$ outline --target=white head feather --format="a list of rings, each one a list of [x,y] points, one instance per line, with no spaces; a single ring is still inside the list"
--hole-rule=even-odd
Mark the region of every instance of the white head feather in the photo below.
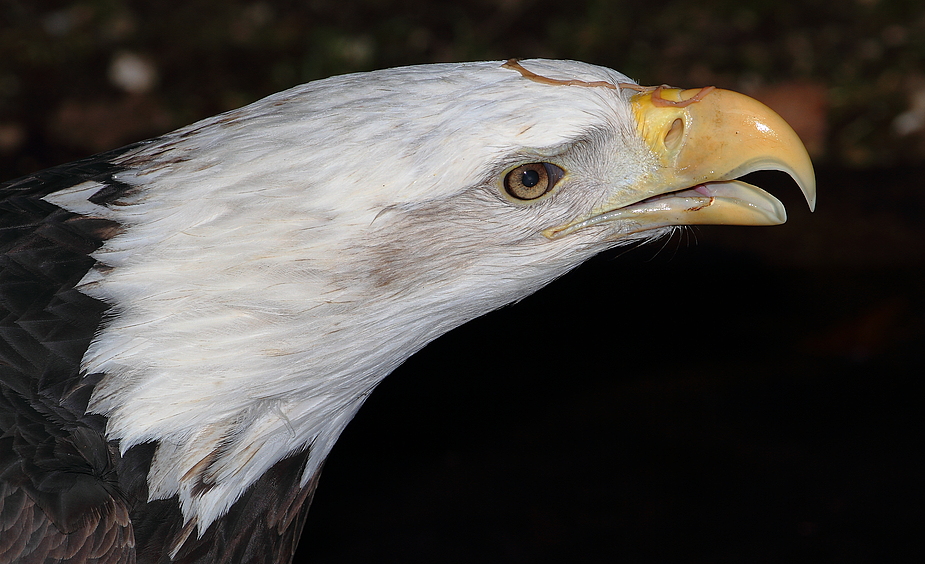
[[[311,476],[370,391],[401,362],[439,335],[473,318],[528,295],[596,253],[621,241],[625,226],[612,222],[551,241],[540,232],[590,212],[598,203],[627,189],[653,165],[621,89],[541,84],[495,62],[422,66],[342,76],[306,84],[153,140],[119,159],[129,169],[116,179],[138,189],[106,209],[86,201],[100,186],[90,183],[46,198],[72,211],[109,217],[127,226],[93,255],[103,266],[85,277],[81,290],[114,305],[115,314],[91,345],[82,364],[88,373],[106,373],[91,399],[91,410],[109,417],[108,433],[124,450],[150,440],[159,444],[148,478],[151,499],[179,496],[186,520],[195,522],[201,533],[272,465],[296,451],[311,448],[305,479]],[[501,179],[514,165],[551,161],[568,172],[554,193],[535,202],[519,202],[505,196]],[[575,62],[529,61],[522,65],[547,78],[621,83],[629,80],[613,70]]]

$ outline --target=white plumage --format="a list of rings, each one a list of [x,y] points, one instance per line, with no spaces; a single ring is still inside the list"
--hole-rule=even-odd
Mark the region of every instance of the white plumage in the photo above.
[[[111,220],[122,228],[90,256],[98,262],[75,288],[113,307],[80,362],[84,374],[104,374],[91,395],[88,411],[107,417],[106,434],[124,456],[134,445],[157,443],[147,480],[148,501],[178,497],[184,522],[202,534],[278,461],[310,448],[301,483],[313,477],[342,430],[378,383],[409,356],[446,331],[533,292],[605,248],[664,235],[671,225],[708,222],[779,223],[785,218],[778,202],[759,190],[731,179],[762,167],[791,171],[812,202],[811,166],[792,130],[772,119],[773,144],[764,148],[764,121],[750,134],[698,116],[697,111],[727,104],[723,93],[641,89],[613,70],[575,62],[533,60],[518,65],[493,62],[410,67],[336,77],[303,85],[136,146],[110,161],[119,171],[110,179],[127,189],[115,203],[90,201],[106,182],[93,179],[44,196],[46,202],[80,215]],[[547,192],[532,200],[513,196],[506,183],[512,169],[535,162],[561,172]],[[725,144],[705,158],[689,156],[704,137],[696,132],[714,127],[746,148]]]
[[[109,217],[130,228],[92,255],[109,270],[92,270],[78,289],[107,302],[121,305],[118,317],[102,331],[85,356],[84,369],[109,375],[95,391],[90,408],[109,417],[109,432],[123,451],[144,441],[160,441],[150,477],[152,498],[167,498],[179,492],[185,514],[204,530],[261,474],[289,453],[313,445],[306,479],[315,471],[348,421],[380,380],[429,341],[468,320],[527,295],[614,242],[593,232],[552,242],[539,233],[599,203],[652,166],[630,116],[627,93],[601,88],[552,87],[527,80],[496,62],[409,68],[337,77],[300,86],[174,132],[120,158],[121,162],[146,165],[116,179],[141,188],[118,207],[91,210],[85,199],[100,186],[83,186],[45,199],[68,210]],[[498,191],[502,172],[517,162],[552,158],[570,166],[568,198],[515,206]],[[579,63],[537,62],[530,68],[551,77],[628,82],[623,74]],[[197,498],[190,491],[197,478],[218,485]]]

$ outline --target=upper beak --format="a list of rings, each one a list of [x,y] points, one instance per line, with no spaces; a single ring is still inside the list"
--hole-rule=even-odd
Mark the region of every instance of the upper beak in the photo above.
[[[649,172],[628,192],[622,193],[593,211],[591,216],[543,232],[552,239],[596,223],[627,220],[626,228],[620,231],[625,234],[674,225],[711,224],[754,225],[775,225],[786,221],[786,210],[778,200],[759,188],[734,179],[758,170],[779,170],[788,173],[796,182],[804,194],[811,210],[815,207],[815,177],[809,156],[798,136],[786,122],[770,108],[751,98],[731,91],[712,88],[685,90],[658,87],[633,96],[631,103],[638,125],[638,132],[650,149],[654,162]]]

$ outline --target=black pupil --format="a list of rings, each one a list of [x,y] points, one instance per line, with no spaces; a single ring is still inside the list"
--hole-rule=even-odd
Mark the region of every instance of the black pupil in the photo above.
[[[539,173],[535,170],[527,170],[522,173],[521,181],[522,185],[528,188],[533,187],[537,185],[540,179]]]

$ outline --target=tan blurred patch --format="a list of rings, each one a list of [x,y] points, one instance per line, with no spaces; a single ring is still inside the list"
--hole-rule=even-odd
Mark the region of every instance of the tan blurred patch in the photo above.
[[[794,81],[771,85],[759,86],[747,93],[770,107],[782,116],[793,128],[804,143],[811,156],[816,157],[822,156],[826,151],[826,137],[828,128],[827,113],[829,104],[827,88],[822,83],[806,81]]]
[[[813,355],[842,357],[858,361],[866,360],[883,354],[896,344],[922,337],[920,324],[911,323],[909,312],[912,308],[908,298],[901,296],[875,300],[862,311],[852,311],[848,316],[822,332],[811,336],[804,343],[805,350]]]
[[[0,123],[0,153],[8,153],[20,149],[26,138],[26,133],[24,127],[17,123]]]
[[[98,101],[86,102],[72,99],[64,101],[54,113],[49,124],[49,133],[57,141],[72,147],[97,152],[117,147],[123,144],[166,131],[174,127],[170,114],[153,98],[142,95],[132,95],[110,103]]]

